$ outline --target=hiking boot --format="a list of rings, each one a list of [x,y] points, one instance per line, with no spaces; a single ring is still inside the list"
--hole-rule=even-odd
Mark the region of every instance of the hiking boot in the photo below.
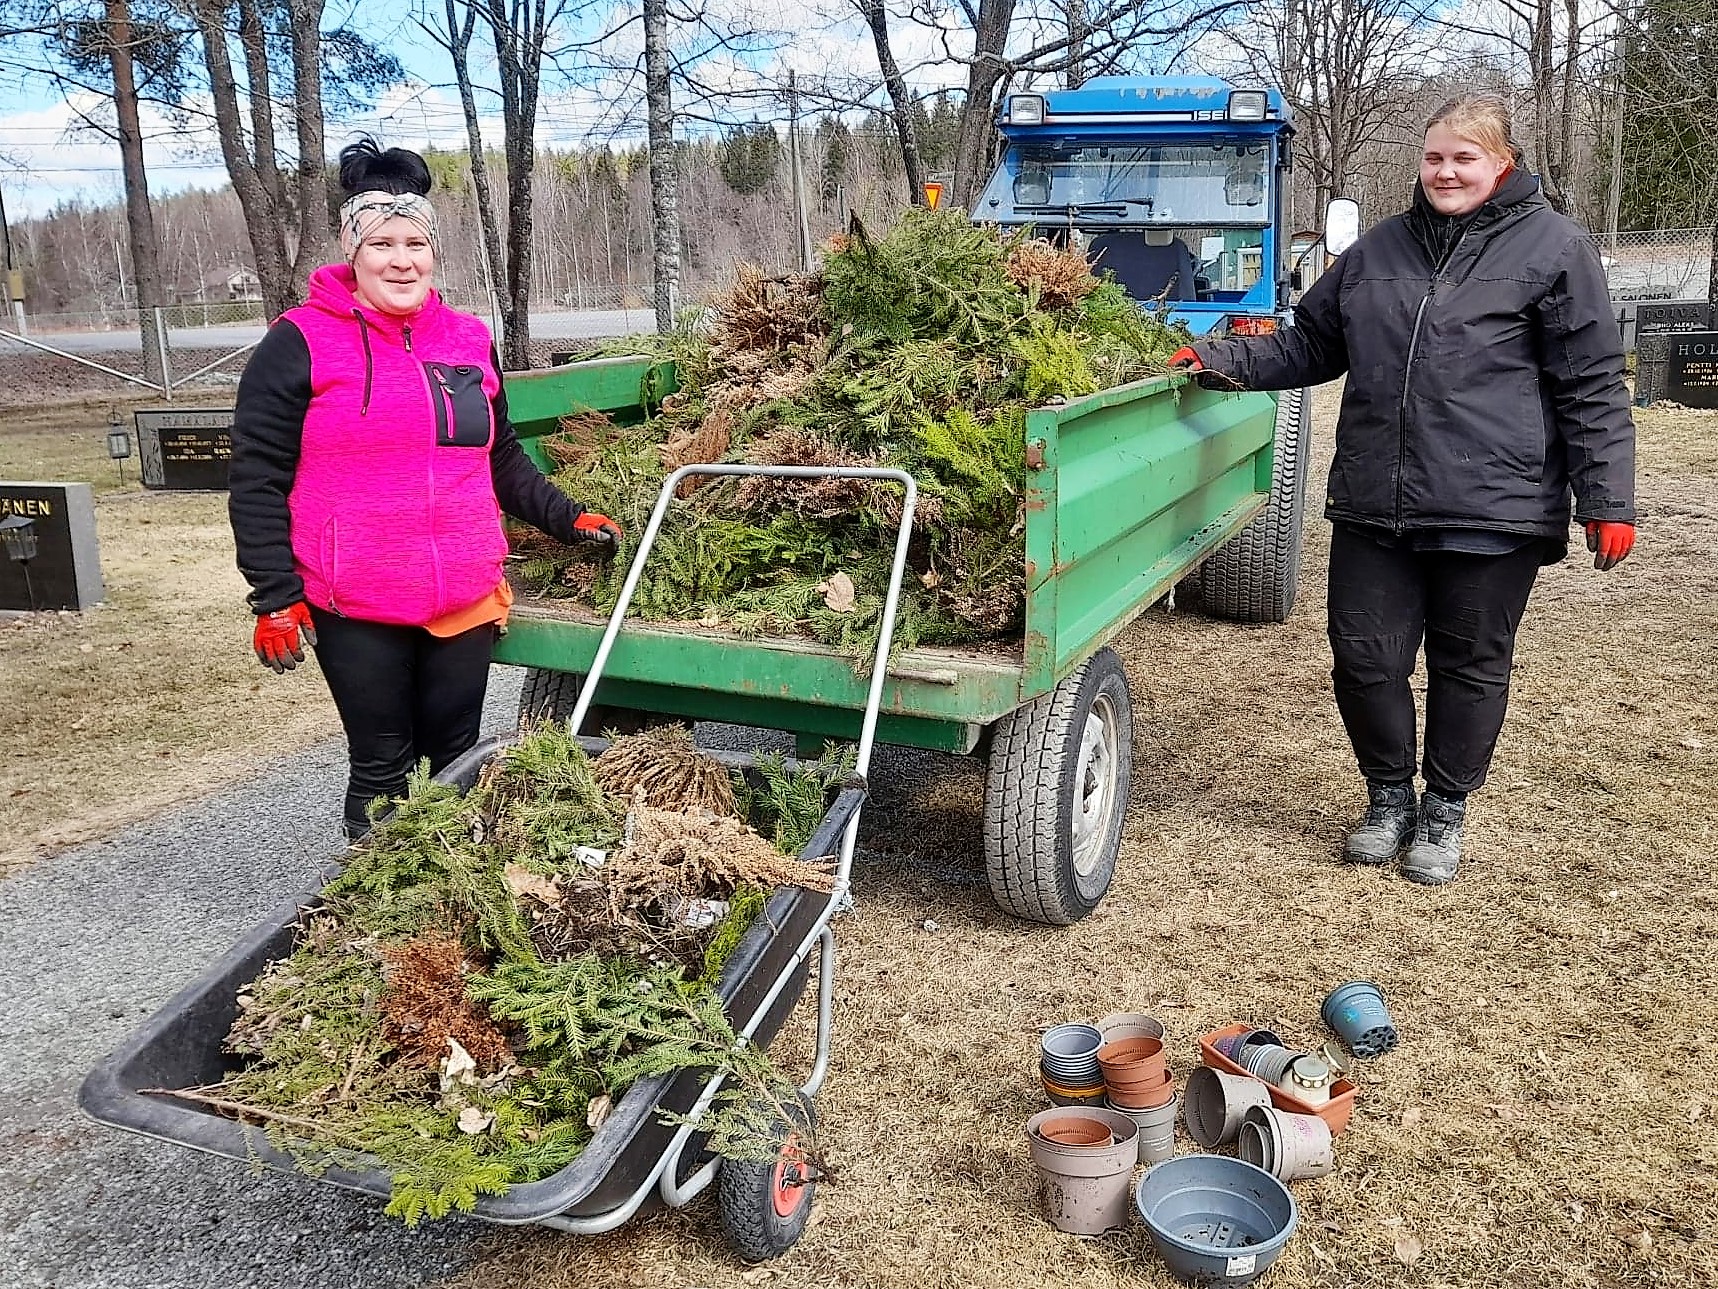
[[[1412,842],[1402,864],[1402,874],[1414,882],[1431,885],[1448,883],[1456,874],[1461,855],[1466,800],[1450,801],[1428,790],[1422,798],[1419,815]]]
[[[1347,835],[1342,856],[1348,861],[1367,864],[1384,864],[1393,860],[1415,831],[1416,794],[1412,782],[1389,784],[1368,780],[1369,803],[1363,822]]]

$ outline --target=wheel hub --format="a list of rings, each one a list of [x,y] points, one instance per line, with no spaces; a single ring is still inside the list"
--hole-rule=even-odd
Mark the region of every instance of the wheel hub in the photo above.
[[[788,1218],[794,1215],[804,1201],[807,1181],[804,1157],[797,1141],[791,1141],[783,1147],[776,1161],[772,1175],[771,1197],[774,1213],[781,1218]]]
[[[1101,861],[1119,792],[1116,780],[1118,770],[1117,717],[1108,697],[1100,694],[1089,709],[1081,732],[1071,833],[1074,868],[1082,876],[1092,876]]]

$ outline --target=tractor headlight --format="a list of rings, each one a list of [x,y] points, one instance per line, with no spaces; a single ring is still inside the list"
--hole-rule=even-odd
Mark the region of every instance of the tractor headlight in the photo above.
[[[1265,120],[1268,106],[1268,94],[1262,90],[1231,91],[1228,99],[1227,116],[1231,121],[1252,122],[1261,122]]]
[[[1042,95],[1030,94],[1019,94],[1008,97],[1008,120],[1013,125],[1040,125],[1044,123],[1045,115],[1045,100]]]

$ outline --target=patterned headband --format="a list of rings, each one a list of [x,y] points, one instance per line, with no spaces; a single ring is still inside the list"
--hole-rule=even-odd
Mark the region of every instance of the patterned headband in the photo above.
[[[387,220],[397,216],[406,218],[422,229],[429,238],[434,255],[439,261],[440,251],[434,208],[426,197],[415,193],[396,194],[384,191],[367,191],[355,195],[342,206],[339,217],[339,234],[342,250],[348,263],[353,261],[365,237]]]

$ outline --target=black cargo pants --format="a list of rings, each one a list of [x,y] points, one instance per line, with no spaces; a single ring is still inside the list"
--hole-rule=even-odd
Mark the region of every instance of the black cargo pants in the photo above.
[[[1428,669],[1423,771],[1426,787],[1441,793],[1467,793],[1483,785],[1507,708],[1514,644],[1522,615],[1546,548],[1539,539],[1509,553],[1493,555],[1418,550],[1386,544],[1338,523],[1333,529],[1328,592],[1328,624],[1336,702],[1362,773],[1370,780],[1405,783],[1414,776],[1416,756],[1416,708],[1409,682],[1423,641]]]
[[[347,835],[356,836],[368,828],[366,809],[372,798],[403,794],[409,772],[425,757],[433,774],[477,743],[496,627],[488,623],[451,637],[438,637],[421,628],[366,622],[311,607],[318,637],[315,654],[331,692],[349,744],[350,772],[343,810]]]

